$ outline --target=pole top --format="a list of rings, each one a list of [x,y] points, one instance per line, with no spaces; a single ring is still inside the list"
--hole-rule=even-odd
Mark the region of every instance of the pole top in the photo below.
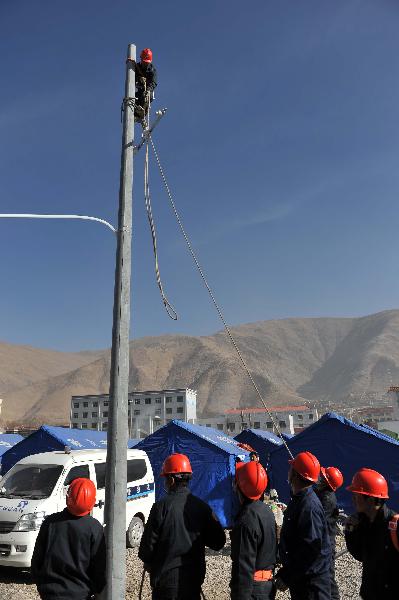
[[[127,50],[127,58],[129,59],[136,60],[136,45],[134,44],[129,44]]]

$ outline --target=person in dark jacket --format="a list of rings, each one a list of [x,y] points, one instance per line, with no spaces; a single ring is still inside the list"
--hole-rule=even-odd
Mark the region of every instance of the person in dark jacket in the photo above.
[[[145,120],[157,83],[157,71],[155,67],[152,63],[153,55],[151,48],[144,48],[140,55],[141,62],[137,63],[132,59],[127,59],[135,71],[136,96],[135,109],[135,120],[141,122]]]
[[[205,546],[215,550],[222,549],[226,541],[224,530],[209,506],[191,493],[187,487],[192,475],[192,470],[188,457],[182,454],[172,454],[164,462],[161,474],[165,479],[167,495],[153,505],[141,540],[138,557],[144,562],[145,569],[149,572],[153,600],[199,600],[202,586],[205,576]]]
[[[321,504],[313,489],[312,485],[318,481],[320,472],[320,464],[316,457],[309,452],[300,452],[290,463],[290,468],[288,477],[291,489],[291,499],[284,513],[284,518],[280,536],[280,543],[279,548],[282,567],[278,572],[276,578],[276,588],[282,590],[289,588],[292,600],[330,600],[330,578],[331,548],[325,515]]]
[[[77,478],[70,484],[67,495],[67,508],[61,512],[53,514],[47,517],[42,524],[36,542],[31,563],[31,572],[42,600],[86,600],[103,591],[106,583],[105,577],[106,559],[105,539],[102,525],[89,514],[95,504],[96,490],[94,483],[89,479]]]
[[[363,564],[362,582],[359,595],[365,600],[397,600],[399,593],[398,577],[399,573],[399,547],[398,520],[395,516],[395,512],[388,508],[385,503],[388,498],[388,486],[386,480],[380,473],[368,468],[362,468],[354,476],[351,484],[347,489],[353,493],[353,501],[356,511],[346,522],[345,537],[348,550],[352,556]]]
[[[274,593],[272,580],[276,561],[277,546],[276,537],[276,525],[274,516],[270,508],[262,501],[264,492],[267,486],[267,474],[262,465],[256,461],[245,463],[237,463],[235,480],[236,490],[241,506],[231,533],[231,553],[232,565],[230,586],[231,590],[231,600],[268,600],[274,598]]]
[[[339,600],[340,598],[338,586],[335,577],[335,564],[337,524],[339,513],[335,492],[343,483],[343,476],[339,469],[335,467],[320,468],[321,472],[319,482],[315,485],[314,490],[318,497],[323,507],[326,518],[332,553],[330,570],[331,578],[331,600]]]

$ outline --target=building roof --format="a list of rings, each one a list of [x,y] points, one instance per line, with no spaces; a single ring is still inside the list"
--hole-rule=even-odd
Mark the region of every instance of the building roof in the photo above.
[[[225,414],[236,414],[247,413],[245,414],[254,413],[268,413],[268,411],[273,412],[294,412],[310,410],[312,409],[306,405],[282,405],[280,406],[276,406],[268,407],[268,410],[264,408],[253,407],[243,408],[236,408],[227,410]]]

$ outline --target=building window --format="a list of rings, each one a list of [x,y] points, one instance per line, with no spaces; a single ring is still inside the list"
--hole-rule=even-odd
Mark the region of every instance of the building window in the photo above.
[[[150,405],[151,403],[151,398],[145,398],[145,403],[146,405]]]
[[[83,418],[87,418],[88,416],[88,412],[83,412]]]
[[[210,424],[206,424],[206,427],[212,427],[212,425]]]
[[[313,414],[309,414],[308,417],[309,420],[313,420]]]
[[[184,401],[184,397],[182,396],[177,396],[176,400],[178,401],[176,402],[182,402]]]
[[[284,421],[279,421],[279,427],[282,428],[286,428],[286,422]]]
[[[98,401],[94,401],[93,403],[93,407],[98,407]]]
[[[108,411],[103,412],[103,416],[102,414],[103,417],[108,417]]]
[[[77,429],[78,428],[78,424],[76,423],[72,423],[72,428]]]
[[[109,403],[108,401],[104,401],[103,405],[104,407],[108,407]]]
[[[134,409],[134,415],[140,415],[140,409]]]
[[[166,397],[166,403],[171,403],[172,401],[172,397]]]
[[[106,430],[108,425],[107,421],[106,423],[105,421],[102,425],[102,430]]]
[[[82,429],[87,429],[87,423],[82,423]]]
[[[242,430],[246,429],[247,428],[247,424],[246,422],[242,422],[241,426]]]
[[[134,401],[134,402],[136,405],[140,405],[140,400],[139,398],[135,398]]]
[[[88,402],[83,402],[83,407],[86,408],[88,407]]]
[[[73,405],[74,408],[79,408],[79,402],[74,402]]]
[[[176,412],[179,413],[183,413],[183,408],[182,406],[178,406],[176,409]]]
[[[234,422],[232,423],[228,423],[227,426],[228,430],[232,432],[235,431],[235,424]]]
[[[94,422],[91,424],[91,428],[93,429],[97,429],[98,424],[96,423],[98,422]]]
[[[158,396],[155,400],[156,404],[161,404],[161,398],[159,397]]]
[[[260,422],[254,422],[254,428],[256,429],[260,429]]]
[[[93,411],[95,412],[92,412],[92,417],[97,417],[98,416],[97,412]]]
[[[301,414],[296,415],[298,416],[298,420],[303,420],[303,415]]]
[[[172,414],[172,409],[171,407],[167,407],[166,410],[166,414]]]
[[[223,424],[217,424],[217,429],[223,431]]]
[[[266,426],[268,429],[272,429],[273,427],[273,423],[271,422],[266,422]]]
[[[77,413],[73,413],[73,418],[78,419],[79,418],[79,414]]]
[[[161,410],[160,408],[156,408],[155,411],[155,415],[161,415]]]

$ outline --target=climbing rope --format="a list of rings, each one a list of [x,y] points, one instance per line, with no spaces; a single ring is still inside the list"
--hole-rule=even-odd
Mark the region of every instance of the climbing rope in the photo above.
[[[169,317],[173,320],[177,320],[178,318],[177,312],[168,300],[164,291],[159,269],[157,246],[156,231],[152,211],[149,183],[149,142],[147,137],[146,146],[146,152],[144,166],[144,195],[148,221],[151,233],[153,250],[156,279],[157,283],[165,309]],[[146,127],[149,131],[150,111],[150,102],[149,104]]]
[[[186,232],[172,196],[167,180],[151,135],[148,138],[151,144],[152,148],[173,212],[194,262],[205,286],[228,336],[236,352],[244,370],[250,380],[255,391],[261,402],[268,414],[290,457],[293,458],[293,456],[274,417],[268,408],[256,383],[229,328],[221,310],[209,285],[202,268],[195,253],[187,233]]]

